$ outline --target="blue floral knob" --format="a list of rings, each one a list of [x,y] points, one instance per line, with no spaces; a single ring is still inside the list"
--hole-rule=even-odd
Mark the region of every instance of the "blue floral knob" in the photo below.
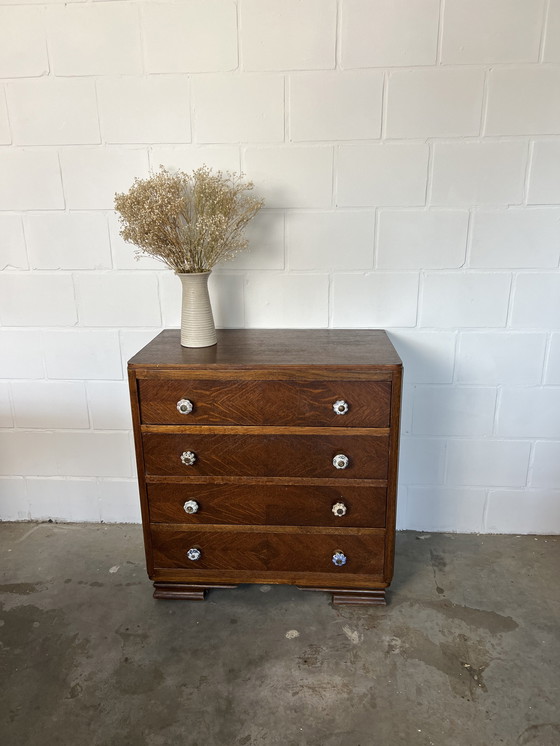
[[[336,550],[332,557],[332,562],[337,566],[342,566],[346,564],[347,560],[347,558],[345,554],[340,550]]]
[[[338,454],[332,459],[333,466],[337,469],[346,469],[349,464],[349,457],[344,454]]]
[[[200,559],[201,555],[201,551],[197,548],[190,548],[187,552],[187,558],[190,560],[195,561]]]

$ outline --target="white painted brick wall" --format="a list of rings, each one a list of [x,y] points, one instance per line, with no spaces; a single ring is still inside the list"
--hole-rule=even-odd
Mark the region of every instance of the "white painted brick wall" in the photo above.
[[[5,0],[0,10],[0,519],[139,521],[125,362],[164,327],[179,325],[181,288],[176,277],[153,259],[134,260],[134,250],[119,237],[112,196],[160,165],[188,170],[202,166],[245,172],[267,204],[248,231],[252,250],[215,269],[209,284],[218,327],[386,327],[404,362],[399,527],[447,531],[560,532],[560,0],[220,0],[96,2]]]

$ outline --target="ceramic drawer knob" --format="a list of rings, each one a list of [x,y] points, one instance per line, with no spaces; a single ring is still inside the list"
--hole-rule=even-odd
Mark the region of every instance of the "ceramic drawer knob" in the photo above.
[[[180,459],[183,464],[189,466],[193,466],[197,459],[196,454],[190,451],[182,452]]]
[[[345,504],[341,502],[337,502],[339,503],[334,504],[332,508],[332,511],[335,516],[340,517],[344,516],[347,512],[347,508]]]
[[[337,469],[346,469],[349,464],[349,459],[346,455],[342,454],[338,454],[332,459],[333,466]]]
[[[193,500],[188,500],[190,501],[185,502],[183,507],[185,512],[188,514],[193,514],[198,512],[199,508],[199,506],[197,502]]]
[[[336,550],[332,557],[332,562],[337,566],[342,566],[346,564],[347,560],[347,558],[345,554],[340,550]]]
[[[340,415],[344,415],[349,411],[349,406],[347,402],[343,400],[337,400],[332,406],[335,414]]]
[[[200,559],[202,553],[201,553],[200,549],[193,547],[194,548],[190,548],[187,552],[187,558],[192,561],[196,561]]]
[[[193,405],[191,401],[187,399],[182,399],[177,402],[177,410],[182,414],[190,414],[193,410]]]

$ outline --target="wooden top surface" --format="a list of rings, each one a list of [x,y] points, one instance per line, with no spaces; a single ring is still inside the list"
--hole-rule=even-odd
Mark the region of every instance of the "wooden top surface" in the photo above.
[[[180,345],[180,329],[168,329],[163,331],[128,361],[130,367],[205,367],[212,366],[224,368],[314,365],[325,366],[401,366],[401,361],[384,330],[300,329],[227,329],[217,330],[218,344],[211,347],[201,348],[185,348]]]

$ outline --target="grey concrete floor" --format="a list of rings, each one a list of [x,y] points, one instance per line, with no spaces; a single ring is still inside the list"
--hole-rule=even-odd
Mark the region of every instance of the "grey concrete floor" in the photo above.
[[[398,536],[396,576],[387,608],[333,608],[327,594],[302,592],[290,587],[247,586],[210,593],[207,602],[153,601],[145,571],[140,527],[134,526],[22,524],[0,524],[0,741],[3,745],[172,746],[255,745],[310,746],[481,745],[559,746],[560,742],[559,591],[560,537],[509,537],[404,533]]]

